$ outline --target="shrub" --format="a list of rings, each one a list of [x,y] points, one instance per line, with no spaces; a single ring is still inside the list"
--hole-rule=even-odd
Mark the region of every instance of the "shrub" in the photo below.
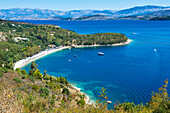
[[[32,89],[36,91],[40,90],[39,89],[39,86],[34,84],[33,86],[32,84]]]
[[[18,84],[17,83],[17,87],[20,87],[22,85]]]
[[[28,77],[31,82],[35,82],[35,80],[32,76],[28,76]]]
[[[25,72],[27,71],[23,69],[21,72],[23,73],[21,74],[28,74]]]
[[[45,80],[50,80],[50,76],[48,75],[46,75],[42,78]]]
[[[18,83],[21,83],[22,82],[20,78],[14,78],[13,80]]]
[[[60,77],[60,83],[65,84],[65,78],[64,77]]]
[[[27,77],[27,75],[23,75],[22,78],[22,79],[26,79]]]
[[[79,101],[78,99],[77,105],[82,106],[86,105],[85,104],[85,103],[84,99],[80,99]]]
[[[55,94],[53,94],[52,97],[54,100],[56,98]]]
[[[45,98],[49,95],[50,92],[49,89],[45,88],[41,88],[39,92],[41,94],[39,95]]]
[[[43,75],[41,75],[43,74],[39,72],[41,71],[37,69],[33,74],[34,77],[38,79],[42,80]]]
[[[0,71],[0,77],[3,77],[4,75],[4,73]]]
[[[15,71],[20,72],[21,72],[21,69],[20,68],[16,68]]]
[[[65,94],[69,95],[70,93],[70,91],[66,88],[64,88],[62,92],[64,94]]]

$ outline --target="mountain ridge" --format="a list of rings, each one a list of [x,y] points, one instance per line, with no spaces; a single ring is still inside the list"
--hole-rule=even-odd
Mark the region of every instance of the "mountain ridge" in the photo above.
[[[0,19],[9,20],[44,20],[42,19],[49,20],[77,20],[75,19],[82,20],[78,18],[81,18],[87,16],[87,17],[90,16],[101,15],[100,18],[96,18],[96,20],[100,20],[101,16],[105,16],[106,19],[110,18],[115,19],[119,19],[123,17],[138,15],[145,15],[159,11],[169,10],[170,8],[170,6],[165,6],[167,7],[161,6],[147,5],[145,6],[138,6],[126,9],[120,10],[89,10],[91,9],[75,10],[65,11],[57,10],[43,9],[33,8],[35,9],[29,8],[16,8],[4,9],[0,9]],[[95,20],[94,17],[93,20]],[[104,19],[103,17],[102,19]]]

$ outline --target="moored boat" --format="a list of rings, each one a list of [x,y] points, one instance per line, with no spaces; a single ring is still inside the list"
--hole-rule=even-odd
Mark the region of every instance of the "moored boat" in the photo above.
[[[104,56],[104,53],[100,52],[98,52],[98,55]]]

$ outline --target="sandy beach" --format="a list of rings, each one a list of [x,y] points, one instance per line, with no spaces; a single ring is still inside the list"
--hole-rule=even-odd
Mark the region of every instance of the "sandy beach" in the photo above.
[[[61,50],[69,48],[70,47],[56,47],[58,48],[48,49],[47,49],[38,53],[38,54],[33,55],[32,57],[28,57],[24,59],[20,60],[14,64],[14,70],[17,68],[21,68],[25,66],[33,61],[37,60],[45,56],[53,53]]]

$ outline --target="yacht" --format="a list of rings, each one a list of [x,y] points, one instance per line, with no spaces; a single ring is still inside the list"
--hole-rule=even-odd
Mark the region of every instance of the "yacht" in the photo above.
[[[104,56],[104,53],[100,52],[98,52],[98,55]]]

